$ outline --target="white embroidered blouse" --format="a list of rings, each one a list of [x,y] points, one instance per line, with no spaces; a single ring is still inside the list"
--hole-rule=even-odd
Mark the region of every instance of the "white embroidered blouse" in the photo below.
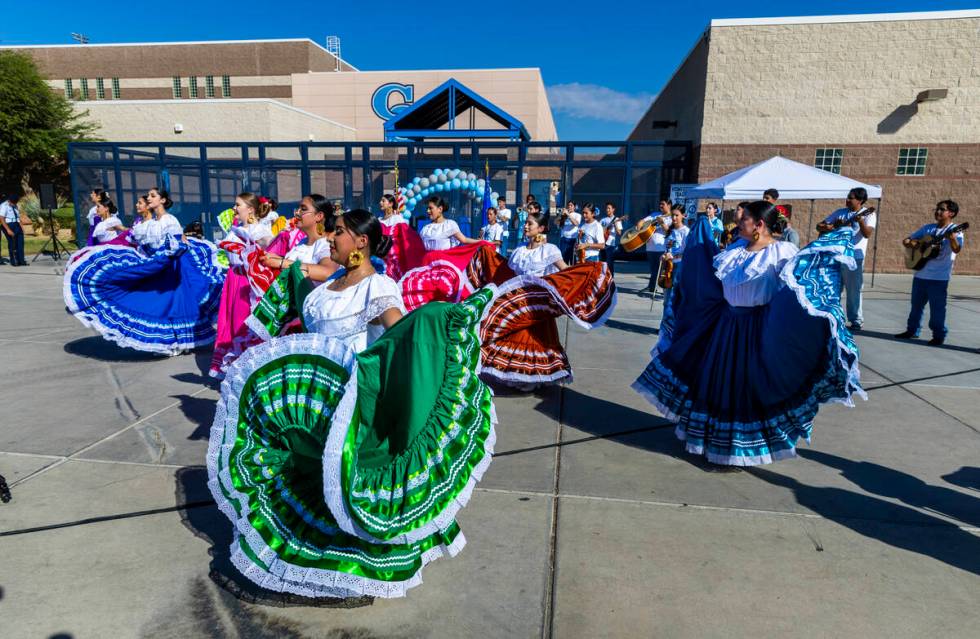
[[[457,246],[459,243],[454,236],[461,231],[458,225],[454,220],[447,219],[442,222],[428,224],[421,229],[420,235],[426,250],[445,250]]]
[[[318,287],[307,296],[302,308],[304,324],[309,331],[341,339],[353,346],[358,353],[377,340],[385,330],[383,325],[370,323],[388,309],[395,308],[406,314],[399,286],[388,276],[377,273],[340,292],[328,289],[329,282],[344,274],[345,269],[341,268],[328,282]]]
[[[549,243],[545,243],[530,250],[526,245],[519,246],[513,251],[508,260],[510,267],[519,275],[543,276],[558,272],[559,268],[555,263],[562,259],[561,253],[557,246]]]
[[[93,237],[100,243],[106,243],[118,237],[119,232],[114,228],[123,224],[116,215],[112,215],[98,223],[93,230]]]
[[[742,246],[731,248],[716,255],[713,261],[716,276],[722,283],[725,298],[729,305],[743,307],[759,306],[769,303],[773,297],[784,285],[780,277],[780,273],[787,262],[796,255],[799,249],[789,242],[778,241],[759,251],[748,251]]]
[[[301,242],[287,252],[283,259],[294,261],[298,261],[305,264],[318,264],[324,258],[330,256],[330,246],[329,241],[324,238],[319,238],[311,245],[305,242]]]

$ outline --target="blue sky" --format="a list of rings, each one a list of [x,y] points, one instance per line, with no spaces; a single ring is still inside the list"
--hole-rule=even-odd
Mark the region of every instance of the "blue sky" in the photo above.
[[[698,0],[640,1],[439,2],[305,2],[240,0],[225,2],[170,0],[166,2],[43,0],[35,2],[5,2],[0,23],[0,45],[71,43],[70,32],[82,32],[98,43],[308,37],[322,44],[328,34],[342,37],[343,57],[362,70],[448,68],[540,67],[549,95],[561,139],[623,139],[713,18],[843,14],[980,8],[980,0],[931,0],[927,2],[904,0],[784,0],[780,2]]]

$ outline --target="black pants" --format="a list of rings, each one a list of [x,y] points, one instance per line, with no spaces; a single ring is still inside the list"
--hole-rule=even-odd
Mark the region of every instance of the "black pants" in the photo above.
[[[650,270],[650,279],[648,288],[653,291],[656,287],[660,272],[661,263],[661,259],[664,255],[664,251],[647,251],[646,254]]]
[[[614,259],[617,248],[616,246],[606,246],[602,251],[602,258],[608,266],[611,274],[615,273]]]
[[[11,265],[22,265],[26,264],[24,256],[24,236],[23,231],[19,222],[6,223],[12,233],[8,233],[4,227],[3,232],[7,239],[8,251],[10,254]]]

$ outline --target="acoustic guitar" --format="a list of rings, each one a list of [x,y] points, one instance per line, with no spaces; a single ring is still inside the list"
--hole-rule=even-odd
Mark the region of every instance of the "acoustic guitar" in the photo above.
[[[646,245],[647,241],[653,236],[657,229],[658,224],[662,218],[656,217],[652,219],[640,221],[636,226],[624,232],[622,236],[620,244],[626,252],[632,252]]]
[[[907,269],[920,270],[932,259],[938,256],[942,248],[942,242],[953,235],[969,228],[969,223],[965,222],[950,227],[935,236],[926,235],[919,240],[915,240],[912,246],[905,247],[905,262]]]

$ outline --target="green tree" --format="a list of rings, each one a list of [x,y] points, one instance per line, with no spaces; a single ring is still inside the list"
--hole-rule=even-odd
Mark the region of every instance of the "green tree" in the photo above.
[[[67,173],[67,144],[72,141],[89,139],[98,126],[85,120],[88,112],[75,112],[70,101],[47,85],[31,57],[16,51],[0,51],[0,190],[12,190],[24,185],[34,185],[42,181],[55,181],[63,193],[68,192]]]

